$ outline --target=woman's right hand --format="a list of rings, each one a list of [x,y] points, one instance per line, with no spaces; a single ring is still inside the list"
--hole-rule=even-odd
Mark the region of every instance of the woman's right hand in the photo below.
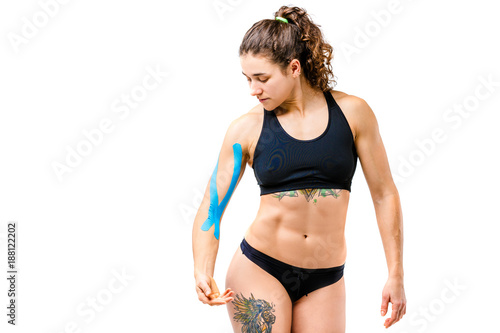
[[[223,305],[233,300],[233,296],[234,292],[229,288],[225,290],[223,294],[217,295],[219,291],[214,279],[210,276],[206,274],[202,273],[195,274],[196,286],[196,290],[198,295],[198,299],[203,303],[211,306],[216,305]]]

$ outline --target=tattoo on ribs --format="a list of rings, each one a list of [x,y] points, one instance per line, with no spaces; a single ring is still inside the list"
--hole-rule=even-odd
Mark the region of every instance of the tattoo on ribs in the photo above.
[[[281,200],[284,196],[293,197],[298,197],[299,193],[304,195],[308,203],[312,198],[314,203],[318,202],[315,197],[321,197],[332,196],[337,199],[340,195],[341,189],[301,189],[299,190],[285,191],[274,193],[273,192],[272,196]]]
[[[255,299],[252,293],[250,298],[245,298],[241,293],[236,295],[235,300],[232,301],[235,311],[233,318],[236,322],[241,322],[243,326],[241,332],[246,333],[254,333],[261,332],[268,333],[272,332],[272,326],[275,322],[276,316],[271,312],[275,312],[273,304],[261,299]]]

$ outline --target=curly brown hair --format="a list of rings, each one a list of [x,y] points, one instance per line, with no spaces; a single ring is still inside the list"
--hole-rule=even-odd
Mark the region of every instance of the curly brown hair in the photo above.
[[[246,33],[240,46],[239,51],[239,57],[249,54],[255,56],[262,56],[280,66],[284,76],[288,65],[293,59],[298,59],[303,69],[303,73],[311,86],[316,87],[327,93],[331,88],[330,83],[337,84],[330,63],[333,57],[333,47],[324,40],[320,26],[312,21],[304,8],[283,6],[273,15],[288,19],[288,24],[279,20],[264,19],[255,23]]]

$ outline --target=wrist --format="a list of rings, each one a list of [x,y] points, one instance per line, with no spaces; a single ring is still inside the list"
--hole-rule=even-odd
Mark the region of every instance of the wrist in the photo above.
[[[389,278],[394,279],[399,279],[403,280],[404,278],[404,272],[401,270],[397,270],[399,271],[389,271],[389,275],[388,273]]]
[[[195,268],[194,271],[194,275],[195,279],[198,275],[205,275],[212,276],[213,278],[214,271],[213,269],[203,268]]]
[[[390,278],[396,278],[403,279],[404,277],[404,273],[403,268],[401,264],[397,264],[399,265],[390,266],[388,270],[388,274]]]

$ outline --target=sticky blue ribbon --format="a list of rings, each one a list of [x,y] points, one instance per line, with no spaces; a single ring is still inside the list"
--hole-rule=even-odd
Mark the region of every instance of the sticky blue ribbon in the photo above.
[[[240,143],[236,143],[233,145],[234,167],[231,182],[228,190],[222,201],[219,203],[216,180],[219,158],[210,180],[210,205],[207,218],[201,227],[201,230],[208,231],[215,224],[214,235],[217,240],[219,239],[220,231],[220,222],[221,216],[233,192],[240,175],[242,159],[242,149]]]

